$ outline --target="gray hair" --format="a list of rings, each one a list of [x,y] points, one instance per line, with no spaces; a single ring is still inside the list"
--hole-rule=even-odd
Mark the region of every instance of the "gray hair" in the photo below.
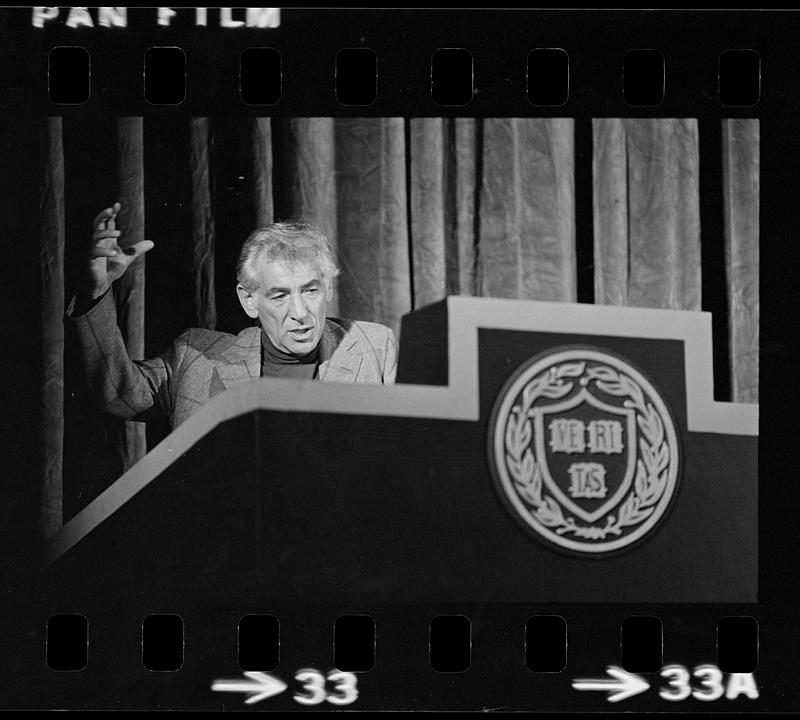
[[[247,237],[240,252],[236,268],[238,282],[249,292],[259,290],[256,267],[258,261],[262,258],[266,261],[275,261],[289,264],[298,263],[316,264],[325,282],[332,282],[340,271],[335,262],[330,244],[324,234],[316,227],[301,221],[294,222],[279,222],[258,228]]]

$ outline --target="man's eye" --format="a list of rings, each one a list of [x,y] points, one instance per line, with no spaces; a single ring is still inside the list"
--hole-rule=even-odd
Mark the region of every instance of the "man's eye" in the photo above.
[[[318,292],[318,288],[314,287],[315,288],[308,288],[304,291],[308,294],[314,294]]]
[[[285,300],[286,296],[286,294],[277,294],[279,295],[274,295],[270,297],[271,300],[275,302],[279,302]]]

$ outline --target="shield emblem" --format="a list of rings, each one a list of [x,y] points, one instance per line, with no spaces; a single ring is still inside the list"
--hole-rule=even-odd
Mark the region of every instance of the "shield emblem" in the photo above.
[[[542,474],[543,483],[561,505],[588,523],[594,523],[616,508],[631,487],[636,467],[637,430],[635,410],[606,403],[596,397],[585,386],[579,392],[564,401],[532,408],[534,427],[534,453]]]

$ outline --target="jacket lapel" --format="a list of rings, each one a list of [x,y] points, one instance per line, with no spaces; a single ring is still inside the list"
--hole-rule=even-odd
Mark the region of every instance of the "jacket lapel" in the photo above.
[[[261,330],[259,326],[249,328],[238,336],[236,342],[220,354],[216,370],[225,388],[229,388],[235,385],[259,379],[261,371]]]
[[[323,382],[332,382],[355,383],[357,379],[363,356],[358,351],[358,341],[348,334],[346,330],[336,323],[327,320],[320,343],[320,362],[318,374],[319,380]]]

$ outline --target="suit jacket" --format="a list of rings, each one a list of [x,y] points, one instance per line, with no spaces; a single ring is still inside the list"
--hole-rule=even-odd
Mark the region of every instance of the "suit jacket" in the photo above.
[[[173,429],[213,396],[235,385],[259,379],[261,368],[261,327],[249,327],[237,335],[202,329],[190,329],[180,335],[168,351],[149,360],[130,360],[117,321],[113,292],[109,292],[85,314],[70,317],[76,330],[85,372],[89,386],[107,412],[127,420],[146,420],[151,413],[159,411],[169,416]],[[393,331],[388,327],[375,323],[328,318],[320,342],[319,380],[323,382],[386,384],[394,382],[397,362],[397,344]]]

